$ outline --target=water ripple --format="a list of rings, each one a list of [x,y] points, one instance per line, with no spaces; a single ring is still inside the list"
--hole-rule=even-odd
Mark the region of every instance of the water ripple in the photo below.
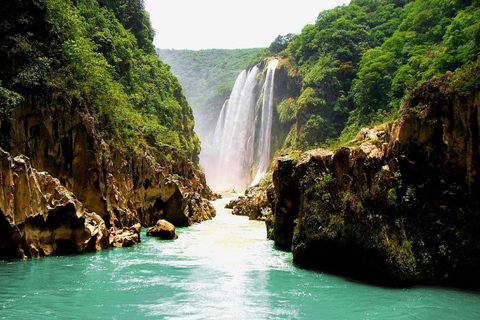
[[[264,223],[231,215],[230,211],[222,209],[228,198],[216,202],[217,218],[189,228],[179,228],[179,240],[163,241],[143,236],[141,244],[135,247],[110,250],[89,254],[0,263],[0,319],[20,319],[30,317],[37,319],[124,319],[128,318],[179,319],[405,319],[480,319],[480,295],[453,290],[434,288],[388,289],[351,282],[339,277],[297,268],[291,263],[291,253],[276,250],[272,242],[267,240]]]

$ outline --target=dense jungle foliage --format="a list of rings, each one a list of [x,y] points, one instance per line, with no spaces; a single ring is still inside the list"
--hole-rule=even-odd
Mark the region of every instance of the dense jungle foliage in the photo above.
[[[142,0],[3,0],[0,16],[0,115],[3,129],[7,126],[13,109],[34,98],[38,100],[59,100],[81,108],[87,107],[94,116],[105,139],[119,147],[139,150],[167,145],[175,147],[187,156],[195,156],[200,151],[200,143],[193,130],[194,123],[191,109],[184,97],[180,83],[169,70],[169,66],[157,58],[152,42],[154,33]]]
[[[157,49],[158,55],[163,61],[171,66],[171,71],[177,76],[183,87],[186,96],[194,111],[196,122],[196,130],[200,135],[214,126],[220,110],[224,102],[229,96],[237,76],[247,65],[262,49],[231,49],[185,50]]]
[[[350,4],[322,12],[314,25],[307,25],[299,35],[280,36],[263,53],[263,57],[275,55],[282,58],[279,68],[289,77],[290,87],[299,88],[278,94],[281,101],[276,101],[280,124],[290,131],[285,145],[303,148],[331,144],[333,139],[339,139],[340,143],[350,141],[361,127],[387,121],[397,117],[400,106],[411,90],[432,77],[444,75],[448,71],[456,72],[466,79],[478,69],[480,49],[480,13],[478,0],[353,0]],[[469,83],[463,83],[464,90]],[[457,89],[462,92],[462,84]]]

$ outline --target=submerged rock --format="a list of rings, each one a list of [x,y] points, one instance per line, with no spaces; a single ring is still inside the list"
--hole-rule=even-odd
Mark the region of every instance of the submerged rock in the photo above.
[[[148,236],[154,237],[158,237],[162,239],[167,240],[177,239],[178,237],[175,230],[175,226],[171,223],[167,221],[162,219],[157,222],[155,226],[147,229],[146,234]]]

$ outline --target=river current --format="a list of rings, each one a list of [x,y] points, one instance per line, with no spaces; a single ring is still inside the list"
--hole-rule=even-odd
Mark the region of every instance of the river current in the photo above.
[[[350,281],[344,278],[299,268],[293,265],[291,253],[276,250],[273,243],[267,239],[264,222],[249,221],[247,217],[233,216],[229,210],[223,208],[233,195],[227,195],[216,202],[217,218],[188,228],[178,229],[179,239],[172,241],[163,241],[143,235],[141,244],[130,248],[112,249],[89,254],[50,257],[32,260],[0,262],[0,319],[219,319],[441,319],[480,319],[480,294],[442,288],[422,287],[403,289],[384,288]]]

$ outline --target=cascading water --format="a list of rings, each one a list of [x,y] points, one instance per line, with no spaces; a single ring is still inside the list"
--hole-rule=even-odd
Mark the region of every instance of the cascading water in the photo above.
[[[252,168],[256,168],[256,173],[252,184],[258,182],[268,169],[270,158],[270,141],[272,122],[274,75],[278,60],[274,59],[268,65],[263,87],[261,91],[263,98],[259,116],[255,116],[255,107],[258,100],[257,79],[260,69],[256,66],[248,71],[242,71],[236,80],[229,99],[224,104],[219,115],[211,144],[207,146],[209,152],[201,156],[201,163],[205,169],[209,185],[215,190],[220,191],[233,188],[237,191],[242,191],[247,187]],[[256,117],[260,121],[258,137],[255,132],[255,121]],[[255,141],[257,141],[257,149],[254,150]]]
[[[270,153],[271,131],[272,125],[273,103],[273,95],[275,70],[278,64],[278,60],[274,59],[268,65],[266,78],[263,89],[263,97],[261,113],[260,131],[258,137],[258,147],[257,151],[258,161],[257,171],[252,182],[251,182],[250,186],[256,185],[267,171],[270,163]]]
[[[255,90],[259,68],[256,66],[248,71],[244,71],[237,77],[229,99],[224,105],[221,111],[215,130],[212,147],[216,149],[216,155],[214,160],[208,165],[204,165],[208,178],[209,184],[216,190],[222,190],[232,188],[239,190],[245,189],[246,185],[246,177],[248,176],[252,163],[254,132]]]

